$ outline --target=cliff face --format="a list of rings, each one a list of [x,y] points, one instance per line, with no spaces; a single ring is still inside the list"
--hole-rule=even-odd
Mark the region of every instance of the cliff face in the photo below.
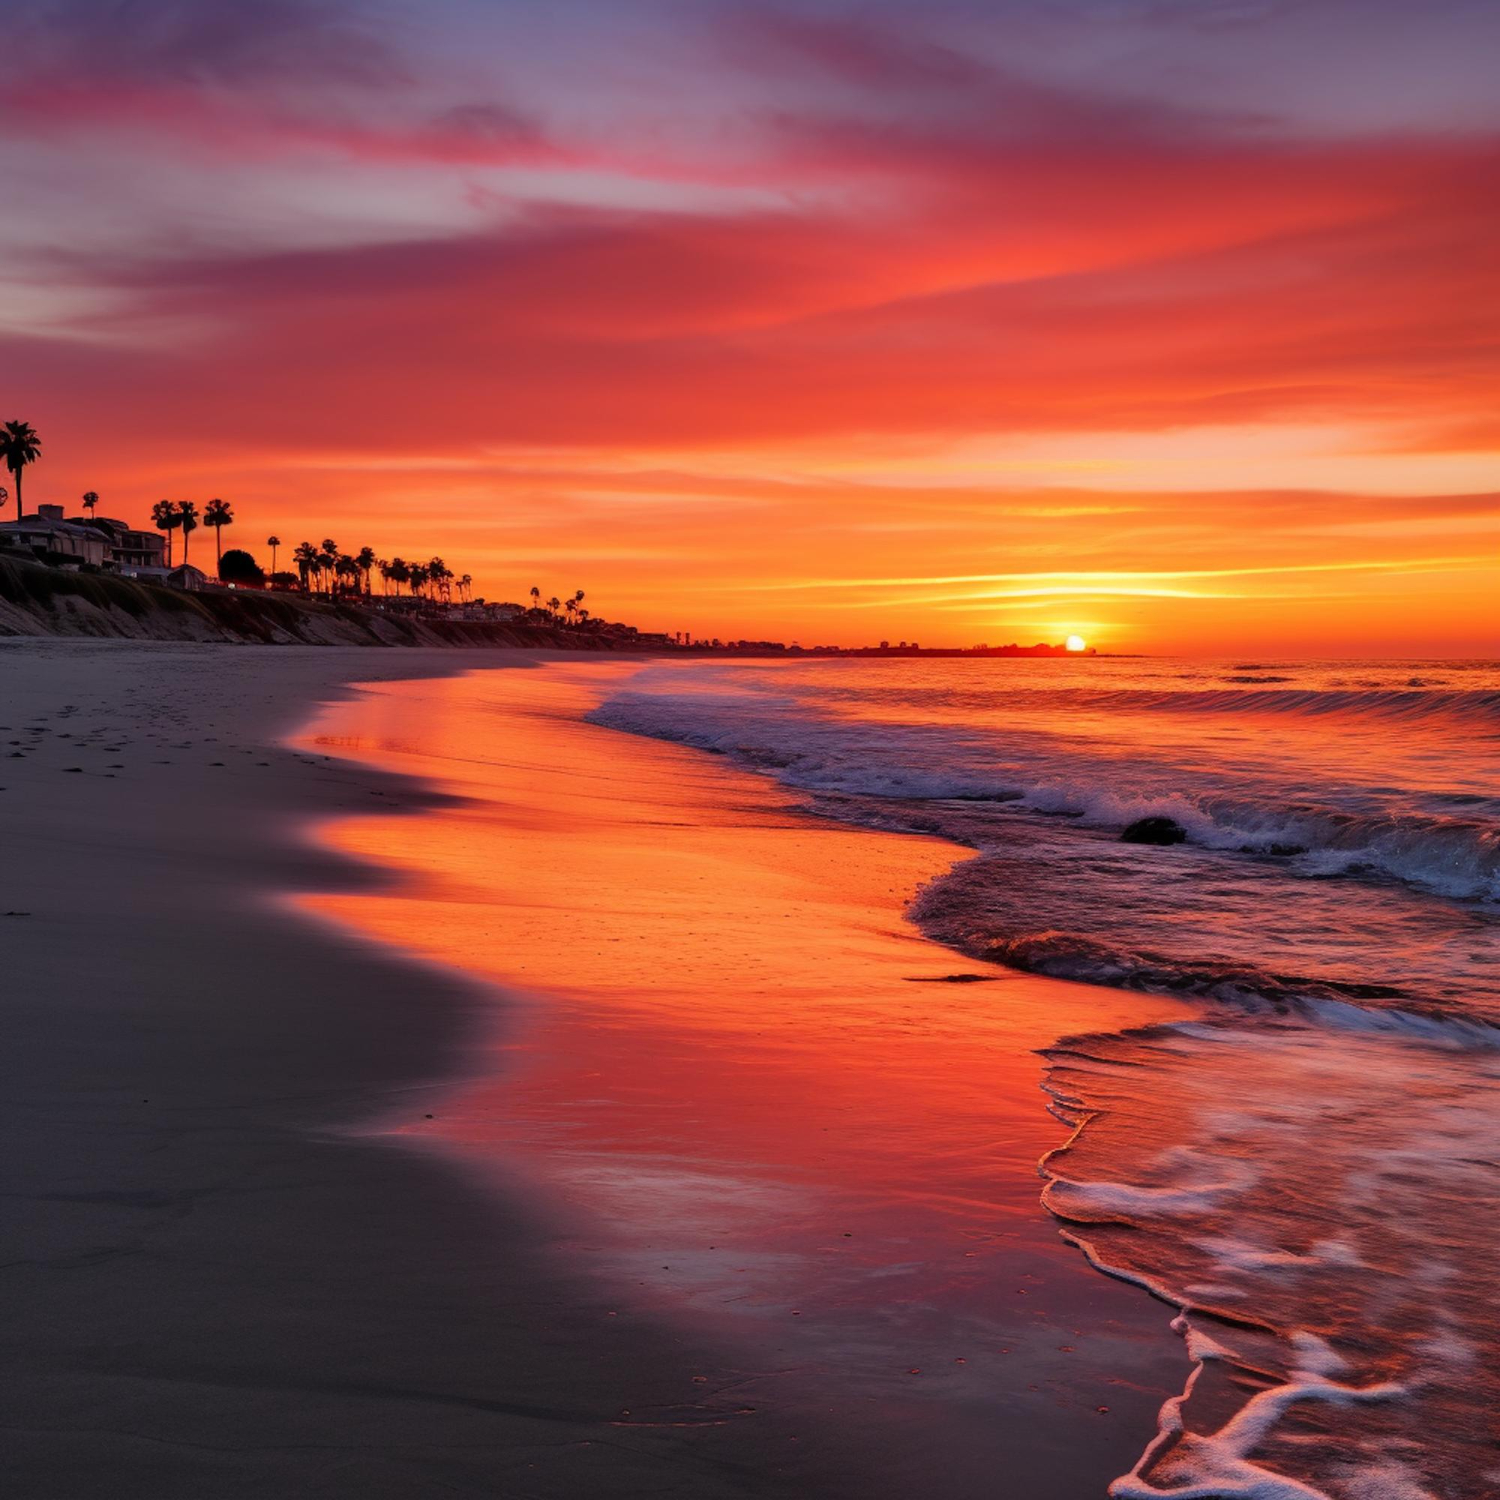
[[[35,635],[273,644],[401,646],[486,645],[559,649],[631,649],[629,642],[614,642],[574,631],[544,627],[390,617],[355,606],[282,593],[213,591],[193,594],[110,575],[74,573],[0,557],[0,636]]]

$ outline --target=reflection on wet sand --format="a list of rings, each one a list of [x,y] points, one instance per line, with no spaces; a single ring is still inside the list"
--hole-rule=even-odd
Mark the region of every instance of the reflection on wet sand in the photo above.
[[[1110,1029],[1180,1013],[1171,1003],[986,969],[982,982],[951,982],[976,966],[922,938],[900,913],[918,886],[953,864],[953,845],[809,820],[785,790],[698,753],[578,722],[625,665],[587,664],[381,687],[327,711],[311,733],[322,749],[424,777],[467,800],[418,817],[348,819],[324,833],[338,848],[404,872],[394,893],[304,897],[309,906],[378,939],[500,984],[515,1000],[498,1015],[490,1053],[432,1119],[382,1121],[384,1131],[439,1144],[482,1170],[528,1181],[553,1211],[560,1248],[590,1259],[632,1305],[715,1326],[743,1354],[745,1403],[803,1399],[865,1423],[896,1464],[945,1474],[965,1494],[1006,1463],[1028,1472],[1033,1496],[1094,1494],[1135,1460],[1183,1366],[1162,1309],[1085,1271],[1038,1208],[1037,1159],[1063,1136],[1044,1108],[1036,1050],[1079,1028]]]

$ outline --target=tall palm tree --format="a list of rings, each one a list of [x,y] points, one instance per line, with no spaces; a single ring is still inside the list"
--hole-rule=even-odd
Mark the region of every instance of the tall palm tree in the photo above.
[[[321,560],[319,566],[320,572],[326,573],[330,581],[328,593],[332,594],[332,581],[335,575],[335,570],[340,551],[336,542],[330,538],[324,538],[320,546]]]
[[[343,580],[344,592],[357,594],[360,590],[360,568],[356,558],[348,554],[340,554],[336,560],[334,569],[336,586],[338,580]]]
[[[417,563],[408,565],[408,581],[410,590],[413,595],[424,598],[430,575],[428,565]]]
[[[35,462],[40,455],[40,439],[33,427],[27,421],[13,420],[0,425],[0,459],[14,477],[18,521],[23,518],[22,476],[24,468]]]
[[[88,512],[91,519],[93,517],[99,498],[97,492],[89,491],[84,493],[81,499],[81,503]]]
[[[310,541],[303,541],[293,550],[293,558],[300,574],[303,593],[309,592],[312,578],[320,565],[320,552]]]
[[[271,550],[271,574],[273,578],[277,570],[276,559],[278,550],[282,543],[280,537],[273,534],[267,538],[266,544]]]
[[[181,526],[181,515],[176,504],[169,500],[163,499],[154,504],[151,511],[152,522],[155,528],[163,532],[167,542],[167,567],[171,567],[173,563],[173,544],[172,533]]]
[[[472,602],[472,578],[470,574],[466,573],[460,577],[460,597],[466,602]]]
[[[562,606],[559,597],[554,596],[547,601],[548,612],[555,617]]]
[[[569,624],[574,623],[578,606],[575,598],[569,597],[564,603],[564,608],[567,615]]]
[[[374,549],[369,546],[363,546],[355,556],[355,562],[363,580],[363,592],[367,597],[371,592],[371,575],[377,561]]]
[[[529,591],[531,602],[531,608],[535,610],[539,609],[541,600],[540,589],[536,586],[532,586]]]
[[[199,527],[199,512],[195,502],[183,501],[178,504],[179,520],[178,524],[184,535],[183,566],[187,566],[189,557],[189,543],[190,533]]]
[[[377,559],[375,566],[383,581],[383,595],[388,595],[392,574],[392,563],[386,559]]]
[[[224,500],[216,498],[208,501],[203,513],[203,523],[216,531],[216,566],[222,562],[222,527],[233,523],[234,517],[232,506]]]
[[[402,583],[409,583],[410,577],[410,567],[403,558],[396,556],[390,563],[390,577],[395,586],[396,596],[400,597]]]

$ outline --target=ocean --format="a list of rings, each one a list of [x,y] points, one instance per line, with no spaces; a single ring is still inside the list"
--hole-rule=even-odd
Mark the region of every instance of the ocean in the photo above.
[[[1046,1205],[1092,1264],[1175,1305],[1194,1371],[1183,1396],[1163,1409],[1157,1441],[1110,1491],[1124,1500],[1161,1496],[1464,1500],[1500,1490],[1500,1258],[1494,1246],[1500,1167],[1500,669],[1492,664],[1093,659],[931,659],[660,662],[635,673],[590,714],[594,723],[719,754],[796,790],[814,817],[950,840],[955,865],[920,891],[910,913],[927,935],[957,952],[956,975],[996,965],[1192,1000],[1193,1018],[1107,1035],[1071,1035],[1066,1013],[1045,1059],[1047,1098],[1075,1134],[1041,1163]],[[1170,819],[1171,844],[1127,843],[1121,834],[1141,818]]]

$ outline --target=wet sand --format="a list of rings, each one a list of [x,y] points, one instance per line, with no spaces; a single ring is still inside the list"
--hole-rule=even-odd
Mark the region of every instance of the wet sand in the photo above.
[[[1016,1492],[1076,1500],[1130,1466],[1182,1365],[1161,1308],[1087,1271],[1036,1209],[1035,1156],[1061,1134],[1042,1112],[1030,1046],[1148,1004],[1020,979],[1001,986],[908,983],[968,966],[903,927],[902,897],[952,852],[920,841],[809,829],[768,787],[693,756],[569,724],[576,701],[500,711],[482,744],[503,744],[507,782],[412,744],[443,724],[427,685],[359,695],[347,707],[385,715],[378,748],[283,749],[278,742],[347,683],[508,665],[531,669],[442,683],[464,710],[468,682],[540,684],[552,672],[536,656],[13,641],[0,648],[0,912],[4,988],[6,1489],[18,1497],[817,1495]],[[688,900],[694,885],[735,924],[704,927]],[[453,805],[395,767],[445,790],[483,798]]]
[[[650,1316],[715,1340],[721,1358],[695,1373],[694,1407],[708,1420],[760,1422],[767,1412],[806,1414],[799,1441],[853,1440],[901,1494],[935,1483],[952,1495],[990,1494],[998,1475],[1024,1476],[1028,1496],[1099,1495],[1151,1439],[1160,1400],[1179,1389],[1184,1367],[1160,1306],[1086,1271],[1038,1207],[1037,1159],[1067,1134],[1045,1111],[1037,1052],[1071,1029],[1114,1029],[1181,1012],[1173,1004],[979,966],[927,941],[901,914],[917,887],[965,856],[948,842],[870,832],[805,816],[785,789],[699,752],[591,726],[580,718],[629,668],[575,662],[536,673],[390,685],[328,710],[301,740],[309,748],[420,777],[463,800],[424,817],[419,830],[379,816],[331,824],[319,836],[341,851],[401,872],[398,890],[303,903],[379,941],[491,981],[512,997],[490,1036],[487,1067],[431,1111],[402,1111],[375,1126],[385,1136],[547,1203],[558,1258],[590,1267],[623,1317]],[[621,1422],[648,1425],[656,1416],[622,1400]]]

